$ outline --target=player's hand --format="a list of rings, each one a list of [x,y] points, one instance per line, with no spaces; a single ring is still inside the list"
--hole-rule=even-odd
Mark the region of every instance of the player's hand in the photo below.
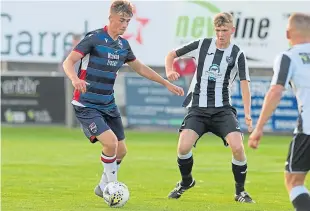
[[[258,129],[256,127],[249,137],[248,144],[249,147],[255,149],[257,149],[259,145],[261,137],[263,136],[263,131],[262,129]]]
[[[174,81],[179,79],[180,75],[180,74],[175,71],[170,71],[167,75],[168,80],[170,81]]]
[[[183,96],[184,95],[184,91],[183,88],[177,86],[169,82],[166,84],[166,88],[171,92],[179,96]]]
[[[86,86],[90,84],[85,81],[80,79],[75,79],[77,80],[73,80],[72,83],[72,84],[74,87],[76,89],[83,93],[87,92],[86,91]]]
[[[252,119],[250,115],[246,115],[245,118],[245,122],[248,128],[248,132],[252,132],[253,128],[252,123]]]

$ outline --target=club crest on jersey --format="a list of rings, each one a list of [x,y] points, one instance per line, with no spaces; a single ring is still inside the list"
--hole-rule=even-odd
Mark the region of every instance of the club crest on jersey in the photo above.
[[[213,64],[209,67],[208,74],[208,80],[215,81],[217,81],[215,80],[223,75],[220,73],[220,69],[219,65],[215,64]]]
[[[300,57],[304,65],[305,64],[310,64],[310,53],[299,53],[299,57]]]
[[[89,128],[92,133],[96,133],[98,131],[97,126],[95,123],[96,122],[94,122],[90,124],[89,127]]]
[[[227,56],[226,59],[226,63],[227,61],[228,65],[232,65],[233,63],[233,57],[231,57]]]
[[[119,47],[122,49],[123,47],[122,41],[119,39],[118,42]]]

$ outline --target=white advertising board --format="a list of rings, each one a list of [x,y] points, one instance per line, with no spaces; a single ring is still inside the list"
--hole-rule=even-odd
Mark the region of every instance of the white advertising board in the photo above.
[[[288,16],[292,11],[309,12],[310,1],[293,2],[295,1],[272,2],[264,1],[257,2],[233,1],[133,1],[136,11],[128,29],[125,35],[128,39],[137,57],[147,65],[163,66],[165,57],[168,51],[196,38],[213,36],[212,19],[217,12],[226,11],[232,12],[235,16],[236,30],[234,37],[235,42],[243,48],[249,60],[249,67],[272,67],[273,60],[277,53],[289,47],[285,37],[285,32]],[[102,27],[107,24],[110,1],[28,1],[2,1],[1,22],[2,27],[1,38],[1,56],[3,61],[60,62],[65,51],[71,47],[72,33],[83,33]]]

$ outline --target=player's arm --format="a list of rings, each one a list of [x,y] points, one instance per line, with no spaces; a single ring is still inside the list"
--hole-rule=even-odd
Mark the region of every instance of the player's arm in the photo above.
[[[148,79],[161,84],[165,86],[168,90],[177,95],[183,96],[184,94],[184,93],[183,89],[170,83],[170,82],[166,80],[157,73],[154,70],[140,62],[140,61],[136,59],[128,63],[128,65],[136,72],[140,75]]]
[[[197,40],[178,48],[180,49],[170,51],[166,57],[165,60],[165,67],[167,78],[172,81],[173,81],[178,79],[180,75],[173,69],[173,64],[174,60],[178,57],[184,56],[191,57],[195,57],[196,55],[196,51],[198,48],[199,44],[199,40]]]
[[[277,107],[281,99],[283,91],[288,87],[289,81],[292,76],[292,70],[291,72],[292,67],[291,60],[287,55],[283,54],[276,58],[274,66],[274,74],[272,79],[271,86],[267,93],[265,97],[260,115],[255,129],[251,135],[250,135],[248,144],[252,148],[256,149],[258,146],[261,138],[263,134],[263,128],[266,123],[270,117]]]
[[[145,65],[138,60],[136,58],[130,46],[128,48],[128,55],[127,55],[125,63],[126,63],[136,72],[140,75],[150,80],[154,81],[163,85],[166,86],[169,82],[163,78],[153,70],[149,67]]]
[[[76,72],[74,67],[75,63],[82,59],[83,57],[83,55],[75,51],[72,51],[67,57],[64,61],[63,64],[63,68],[65,73],[71,81],[77,80],[79,79]]]
[[[252,130],[251,108],[251,101],[250,84],[249,69],[247,63],[246,57],[244,53],[243,52],[239,55],[237,63],[239,75],[241,89],[243,104],[244,104],[245,120],[248,127],[249,132],[253,131]]]
[[[85,91],[86,93],[86,87],[87,83],[83,80],[79,79],[76,72],[74,67],[75,63],[82,59],[83,57],[91,51],[93,45],[92,44],[92,35],[89,35],[84,38],[73,50],[67,57],[63,63],[63,68],[65,73],[72,82],[73,86],[77,89],[84,93]]]
[[[292,66],[291,64],[291,60],[288,55],[283,54],[276,58],[274,66],[274,74],[271,82],[271,86],[266,95],[263,104],[261,113],[256,126],[257,130],[261,130],[262,131],[264,126],[270,117],[277,107],[282,97],[282,95],[286,88],[288,88],[290,79],[292,74],[291,70]]]
[[[276,84],[278,85],[272,85],[268,91],[265,97],[264,102],[262,108],[261,114],[258,120],[256,128],[258,129],[256,130],[263,130],[263,128],[265,124],[268,120],[274,111],[277,107],[281,99],[284,88],[282,85]]]

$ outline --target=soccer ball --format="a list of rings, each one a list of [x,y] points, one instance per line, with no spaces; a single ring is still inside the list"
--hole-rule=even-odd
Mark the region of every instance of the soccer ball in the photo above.
[[[103,197],[106,203],[111,207],[115,208],[124,206],[129,199],[129,192],[128,188],[125,184],[121,182],[115,181],[116,182],[111,182],[107,184],[103,191],[104,197]]]

